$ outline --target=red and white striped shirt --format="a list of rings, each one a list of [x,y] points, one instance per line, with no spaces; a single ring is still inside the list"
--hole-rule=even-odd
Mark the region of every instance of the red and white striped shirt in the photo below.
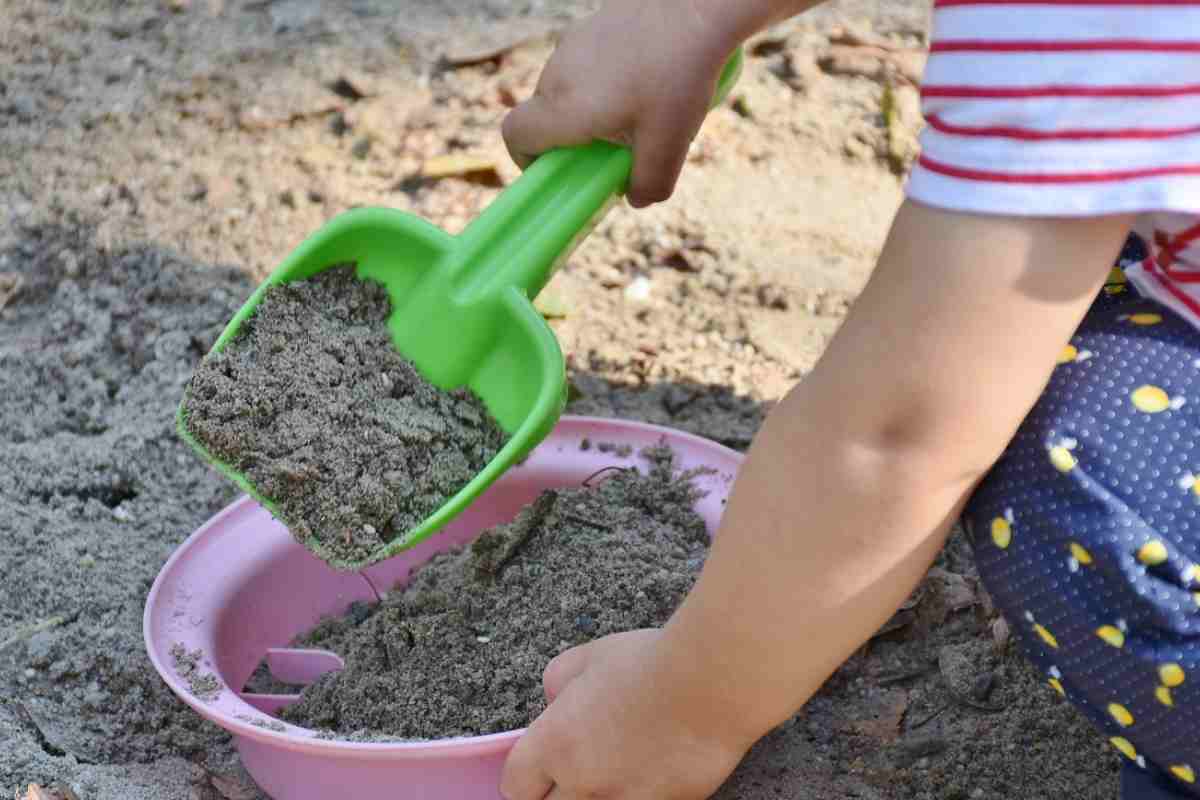
[[[910,176],[907,193],[921,203],[963,211],[1024,216],[1079,216],[1139,211],[1139,230],[1153,246],[1154,257],[1126,272],[1139,290],[1185,314],[1200,327],[1200,0],[1039,0],[935,0],[931,49],[921,94],[927,125],[921,136],[922,153]]]

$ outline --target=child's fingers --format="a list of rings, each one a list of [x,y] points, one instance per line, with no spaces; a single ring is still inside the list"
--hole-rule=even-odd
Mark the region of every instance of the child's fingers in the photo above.
[[[632,206],[639,208],[667,200],[672,194],[685,162],[691,140],[691,130],[668,118],[658,118],[636,132],[633,146],[634,164],[626,197]]]
[[[554,787],[554,781],[541,767],[542,752],[540,730],[536,721],[516,744],[506,759],[500,785],[501,796],[506,800],[544,800]]]
[[[514,109],[505,118],[502,128],[503,137],[509,152],[515,162],[524,169],[540,154],[556,147],[586,144],[594,138],[594,127],[588,115],[577,113],[565,113],[546,100],[542,95],[535,95]]]
[[[586,670],[589,660],[589,643],[569,649],[560,654],[550,661],[543,673],[543,685],[547,701],[552,702],[565,689],[567,685]]]

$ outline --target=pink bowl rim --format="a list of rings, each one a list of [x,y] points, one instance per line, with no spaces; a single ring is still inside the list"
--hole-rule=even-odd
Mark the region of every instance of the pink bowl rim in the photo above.
[[[243,494],[209,519],[177,546],[160,570],[148,594],[143,614],[143,639],[148,657],[161,678],[177,697],[199,714],[235,736],[248,738],[283,749],[341,757],[408,759],[459,758],[507,751],[525,732],[526,728],[485,735],[416,741],[379,742],[359,742],[298,736],[288,732],[280,732],[253,725],[221,710],[212,708],[183,688],[181,680],[158,658],[151,634],[152,610],[157,604],[163,581],[177,561],[212,528],[247,505],[255,505],[253,498]],[[685,441],[709,449],[733,462],[739,468],[744,458],[743,454],[711,439],[677,429],[649,423],[607,417],[563,415],[557,427],[602,427],[635,433],[652,434],[681,442]],[[251,705],[245,704],[251,712],[258,713]]]

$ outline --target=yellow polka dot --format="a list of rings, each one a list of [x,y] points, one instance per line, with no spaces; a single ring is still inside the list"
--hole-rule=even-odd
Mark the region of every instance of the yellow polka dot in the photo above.
[[[1061,472],[1065,473],[1070,471],[1077,465],[1077,461],[1071,451],[1065,447],[1061,446],[1055,446],[1050,449],[1049,454],[1050,460],[1053,466]]]
[[[1184,669],[1177,663],[1168,663],[1160,666],[1158,671],[1161,680],[1164,685],[1168,687],[1177,687],[1181,685],[1185,682],[1186,676]]]
[[[1167,410],[1170,406],[1170,398],[1164,390],[1158,387],[1150,385],[1145,385],[1132,392],[1131,400],[1135,408],[1146,413],[1157,413]]]
[[[1093,559],[1089,551],[1077,543],[1073,542],[1069,545],[1071,554],[1080,565],[1092,565]]]
[[[1096,634],[1107,643],[1118,648],[1123,647],[1125,640],[1125,636],[1123,632],[1114,626],[1108,625],[1104,625],[1096,630]]]
[[[1187,765],[1174,765],[1170,767],[1171,773],[1180,780],[1190,784],[1196,782],[1195,774],[1192,768]]]
[[[1143,326],[1149,326],[1161,323],[1163,318],[1160,314],[1154,313],[1139,313],[1130,315],[1129,320],[1132,324]]]
[[[1174,707],[1173,697],[1170,689],[1166,686],[1158,686],[1155,690],[1155,698],[1163,705],[1169,707]]]
[[[991,534],[994,544],[1001,549],[1007,548],[1011,542],[1012,535],[1011,524],[1007,520],[1002,517],[995,517],[991,524]]]
[[[1123,270],[1119,267],[1112,267],[1106,283],[1113,284],[1123,284],[1127,282],[1126,276]]]
[[[1153,566],[1162,564],[1168,559],[1168,551],[1166,545],[1160,540],[1155,539],[1146,543],[1139,549],[1137,554],[1138,560],[1144,564]]]
[[[1067,364],[1075,361],[1078,355],[1078,351],[1076,347],[1068,343],[1061,352],[1058,358],[1058,364]]]
[[[1046,644],[1053,648],[1058,648],[1058,642],[1051,632],[1043,626],[1038,623],[1033,626],[1035,631]]]
[[[1122,293],[1126,291],[1126,287],[1123,285],[1110,285],[1105,287],[1105,292],[1110,295],[1114,295]]]
[[[1110,743],[1124,755],[1131,760],[1136,760],[1138,756],[1136,749],[1131,742],[1123,737],[1110,737]]]
[[[1121,727],[1128,727],[1134,723],[1134,718],[1127,708],[1120,704],[1116,703],[1110,703],[1107,708],[1109,714]]]
[[[1063,686],[1059,680],[1055,678],[1049,678],[1048,681],[1049,685],[1057,692],[1061,695],[1065,696],[1065,690]]]

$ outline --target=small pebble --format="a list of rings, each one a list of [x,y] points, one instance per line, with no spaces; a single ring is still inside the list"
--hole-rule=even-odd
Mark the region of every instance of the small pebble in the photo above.
[[[350,606],[347,612],[347,617],[356,625],[360,624],[370,618],[372,614],[372,607],[366,603],[359,601],[354,601]]]
[[[977,700],[984,701],[988,699],[992,693],[996,683],[996,676],[994,672],[989,671],[977,676],[972,687],[972,696]]]
[[[789,298],[787,292],[774,284],[762,284],[757,289],[756,293],[759,304],[766,308],[781,310],[788,310],[790,306]]]
[[[624,290],[624,296],[627,301],[635,303],[644,303],[650,300],[652,285],[649,279],[643,276],[639,276],[632,281]]]
[[[369,524],[365,524],[363,527],[363,532],[370,536],[376,534],[376,530],[373,526]]]
[[[73,251],[65,250],[58,255],[63,265],[64,275],[70,278],[75,278],[79,277],[81,272],[80,268],[78,255]]]

